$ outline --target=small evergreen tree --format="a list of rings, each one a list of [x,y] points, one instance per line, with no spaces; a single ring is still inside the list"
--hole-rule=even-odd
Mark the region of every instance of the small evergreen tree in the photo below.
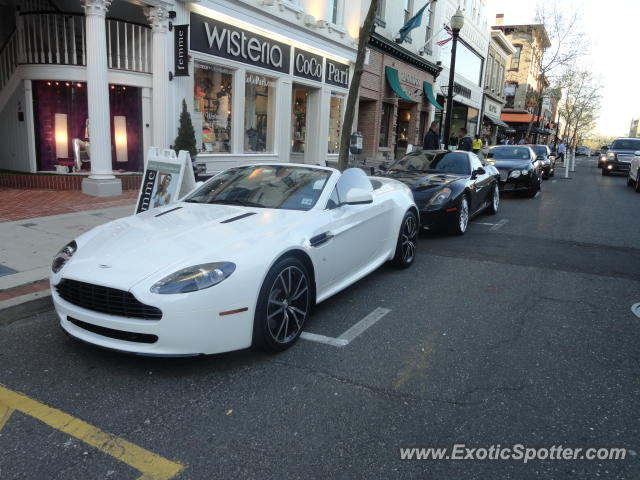
[[[195,133],[190,114],[187,110],[186,102],[183,98],[182,107],[182,111],[180,115],[178,133],[173,147],[177,154],[181,150],[187,150],[190,154],[192,159],[197,155]]]

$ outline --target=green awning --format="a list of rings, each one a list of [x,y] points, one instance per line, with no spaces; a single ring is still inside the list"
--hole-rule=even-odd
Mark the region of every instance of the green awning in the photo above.
[[[431,83],[424,81],[423,84],[423,88],[424,92],[427,97],[428,100],[435,108],[439,110],[443,110],[443,108],[437,101],[433,91],[433,86]]]
[[[397,70],[389,66],[385,66],[385,73],[387,82],[391,88],[396,94],[400,98],[409,102],[418,103],[404,92],[401,86]]]

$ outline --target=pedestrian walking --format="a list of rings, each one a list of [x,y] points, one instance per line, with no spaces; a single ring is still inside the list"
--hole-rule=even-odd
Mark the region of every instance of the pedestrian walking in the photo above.
[[[561,162],[562,161],[564,164],[564,160],[566,152],[566,145],[563,140],[558,147],[558,156]]]
[[[458,144],[458,149],[466,151],[471,151],[472,147],[472,138],[467,135],[467,129],[463,127],[458,132],[459,141]]]
[[[472,152],[476,154],[479,152],[483,145],[483,143],[479,135],[475,135],[474,139],[472,142]]]
[[[439,130],[439,124],[437,121],[433,121],[430,126],[424,138],[423,145],[423,150],[440,150],[440,137],[438,132]]]

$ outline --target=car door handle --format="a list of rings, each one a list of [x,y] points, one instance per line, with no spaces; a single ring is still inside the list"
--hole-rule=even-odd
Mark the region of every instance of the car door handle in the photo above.
[[[311,247],[318,247],[332,239],[335,236],[329,232],[324,232],[324,233],[317,235],[313,237],[309,240]]]

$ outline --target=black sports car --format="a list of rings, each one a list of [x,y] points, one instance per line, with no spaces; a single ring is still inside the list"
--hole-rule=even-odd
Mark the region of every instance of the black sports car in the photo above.
[[[465,233],[470,218],[484,210],[493,214],[497,213],[499,207],[498,172],[493,166],[484,166],[477,155],[470,152],[429,150],[412,152],[394,163],[386,170],[385,176],[401,181],[412,189],[416,204],[420,210],[421,225],[430,229],[439,229],[460,235]]]
[[[500,176],[499,186],[501,191],[517,191],[522,192],[528,197],[533,198],[541,188],[543,162],[539,159],[530,147],[517,145],[500,145],[491,147],[487,155],[486,163],[493,165],[498,169]]]
[[[556,158],[554,154],[552,154],[550,148],[546,145],[527,145],[532,149],[537,156],[537,159],[542,162],[542,178],[547,179],[550,177],[555,175],[555,168]]]

